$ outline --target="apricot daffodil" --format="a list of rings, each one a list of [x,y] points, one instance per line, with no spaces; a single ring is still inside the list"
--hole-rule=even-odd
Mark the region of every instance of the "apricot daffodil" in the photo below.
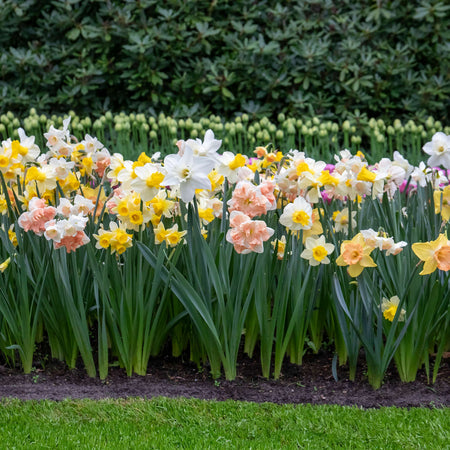
[[[341,245],[341,253],[335,262],[340,266],[349,266],[347,270],[351,277],[355,277],[359,276],[365,267],[375,267],[377,266],[370,255],[374,248],[366,243],[362,234],[358,233],[353,239],[344,241]]]

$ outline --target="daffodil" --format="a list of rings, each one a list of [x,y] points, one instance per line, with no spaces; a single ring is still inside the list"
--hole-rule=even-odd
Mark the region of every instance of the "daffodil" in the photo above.
[[[357,176],[357,180],[362,181],[373,182],[371,183],[375,182],[376,178],[376,174],[368,169],[367,168],[366,166],[363,166]]]
[[[325,242],[325,237],[323,235],[317,238],[312,237],[308,237],[305,242],[305,248],[300,256],[303,258],[308,260],[311,266],[316,266],[320,264],[329,264],[330,262],[328,255],[334,251],[335,246],[331,244]]]
[[[397,312],[400,301],[399,296],[394,296],[389,299],[383,297],[383,300],[381,305],[381,309],[383,313],[384,318],[392,322]],[[406,311],[402,308],[399,315],[398,320],[400,322],[405,320]]]
[[[433,194],[435,209],[435,213],[437,214],[441,213],[442,219],[447,222],[450,218],[450,186],[445,186],[443,190],[435,190]]]
[[[159,165],[151,163],[147,163],[143,166],[139,166],[134,169],[136,177],[131,182],[131,186],[135,192],[138,192],[144,202],[151,201],[158,193],[165,176],[165,170]]]
[[[439,270],[446,271],[450,270],[450,243],[445,234],[440,234],[436,240],[424,243],[414,243],[412,246],[412,250],[421,261],[424,261],[423,269],[420,273],[420,275],[425,275],[430,274],[438,268]]]
[[[226,151],[219,158],[219,164],[217,168],[217,173],[227,178],[230,183],[237,183],[239,176],[238,178],[239,169],[245,166],[247,161],[246,157],[239,153],[235,155],[231,152]]]
[[[286,238],[284,235],[280,238],[282,239],[277,239],[271,242],[272,247],[277,251],[277,259],[282,260],[284,256],[285,252],[286,242]]]
[[[165,190],[159,190],[156,196],[149,202],[149,206],[152,211],[158,216],[164,215],[166,217],[172,217],[172,212],[176,203],[167,199],[167,194]]]
[[[433,135],[431,142],[426,143],[423,147],[423,151],[429,155],[430,157],[427,162],[428,166],[432,167],[442,165],[446,169],[450,169],[450,136],[449,136],[442,132],[438,132]]]
[[[348,232],[349,223],[350,223],[349,211],[347,207],[339,211],[335,211],[333,214],[333,219],[335,223],[335,231],[337,232],[341,231]],[[357,211],[352,211],[351,216],[351,223],[353,230],[357,224],[355,218]]]
[[[173,227],[166,229],[161,221],[154,230],[155,240],[155,244],[160,244],[165,241],[167,245],[172,247],[177,245],[187,233],[187,230],[182,231],[178,231],[178,226],[176,223]]]
[[[195,139],[189,139],[185,142],[183,141],[179,141],[180,145],[179,146],[180,152],[183,153],[188,146],[192,150],[194,157],[206,158],[211,160],[216,161],[218,156],[217,152],[221,145],[222,141],[215,139],[213,131],[209,128],[205,133],[204,137],[203,142],[199,138]]]
[[[319,209],[315,208],[312,212],[312,227],[308,230],[303,230],[303,243],[305,243],[306,239],[309,237],[318,236],[322,234],[323,232],[323,228],[320,219]]]
[[[99,230],[99,234],[93,236],[97,240],[96,247],[98,249],[111,247],[111,253],[115,253],[121,254],[125,252],[127,248],[132,247],[132,235],[127,233],[125,229],[121,226],[114,222],[111,222],[109,226],[111,230],[105,230],[102,225]]]
[[[0,264],[0,272],[2,272],[3,273],[9,265],[11,260],[11,259],[9,256],[4,262]]]
[[[0,194],[0,214],[4,215],[7,214],[8,210],[8,207],[6,199],[4,194]]]
[[[13,246],[17,247],[18,246],[18,242],[16,234],[14,230],[14,224],[11,224],[11,225],[8,231],[8,235],[9,239],[13,245]]]
[[[280,217],[279,222],[287,228],[292,231],[307,230],[311,228],[313,224],[312,221],[312,217],[313,211],[311,205],[302,197],[297,197],[294,202],[287,205],[284,209],[283,213]]]
[[[182,157],[178,154],[172,154],[165,157],[164,164],[167,174],[164,183],[169,186],[174,187],[179,187],[180,191],[180,196],[183,202],[187,203],[193,200],[196,189],[211,189],[211,182],[208,177],[209,172],[214,168],[215,162],[212,158],[195,156],[192,149],[186,145]]]
[[[183,237],[187,234],[186,230],[182,231],[178,231],[178,226],[176,223],[174,226],[166,230],[165,242],[171,247],[175,246],[179,243],[183,241]]]
[[[376,264],[373,260],[370,255],[374,248],[366,243],[362,234],[358,233],[353,239],[344,241],[341,245],[341,253],[335,262],[340,266],[348,266],[348,272],[351,277],[355,277],[359,276],[365,267],[376,267]]]

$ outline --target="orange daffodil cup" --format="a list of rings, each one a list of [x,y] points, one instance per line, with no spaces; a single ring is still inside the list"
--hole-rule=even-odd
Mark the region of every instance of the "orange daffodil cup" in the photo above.
[[[420,260],[424,262],[423,270],[420,273],[420,275],[429,275],[437,269],[444,271],[450,271],[450,242],[445,234],[440,234],[436,240],[423,243],[416,243],[412,245],[412,250]]]

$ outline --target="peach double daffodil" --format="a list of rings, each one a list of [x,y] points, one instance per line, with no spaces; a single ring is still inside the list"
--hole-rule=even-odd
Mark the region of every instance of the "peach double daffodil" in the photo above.
[[[366,243],[362,234],[360,233],[354,236],[352,240],[346,240],[341,245],[341,253],[335,262],[340,266],[349,266],[347,270],[350,276],[355,277],[359,276],[365,267],[375,267],[377,266],[370,255],[374,248]]]
[[[439,270],[446,271],[450,270],[450,242],[445,234],[440,234],[436,240],[424,243],[414,243],[412,246],[412,250],[421,261],[424,261],[423,269],[420,273],[420,275],[425,275],[430,274],[438,268]]]

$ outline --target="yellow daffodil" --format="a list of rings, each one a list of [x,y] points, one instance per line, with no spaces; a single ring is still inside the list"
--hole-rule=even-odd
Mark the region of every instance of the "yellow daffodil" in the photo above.
[[[155,228],[154,229],[155,240],[155,244],[160,244],[165,240],[168,233],[163,223],[161,222],[159,222],[157,227]]]
[[[16,234],[14,230],[14,224],[12,224],[9,229],[8,232],[8,237],[11,242],[15,248],[18,244],[18,242]]]
[[[7,258],[4,262],[0,264],[0,272],[2,272],[3,273],[9,265],[11,260],[10,256],[9,258]]]
[[[420,260],[424,261],[423,269],[420,273],[420,275],[425,275],[430,274],[438,268],[439,270],[446,271],[450,270],[450,243],[445,234],[440,234],[436,240],[424,243],[414,243],[412,246],[412,250]]]
[[[370,171],[367,167],[363,166],[358,174],[357,179],[357,180],[361,181],[374,182],[376,178],[376,174],[375,173]]]
[[[434,197],[435,213],[437,214],[441,213],[442,219],[447,222],[450,218],[450,186],[446,186],[443,190],[435,190],[433,196]]]
[[[282,239],[277,239],[271,242],[272,247],[277,251],[277,257],[279,260],[283,259],[285,252],[286,241],[286,237],[284,235],[280,238]]]
[[[206,209],[199,208],[198,210],[199,218],[203,220],[207,223],[209,223],[213,221],[215,217],[213,213],[213,209],[211,208],[204,208]]]
[[[3,215],[7,214],[8,210],[8,207],[6,199],[4,194],[0,194],[0,213]]]
[[[389,299],[385,298],[384,297],[381,305],[381,309],[383,313],[384,318],[392,322],[397,312],[400,301],[399,296],[394,296]],[[402,308],[399,315],[398,321],[404,321],[406,312],[405,309]]]
[[[161,221],[154,230],[155,238],[155,244],[161,244],[164,240],[167,245],[172,247],[178,244],[187,233],[187,231],[178,231],[178,226],[176,223],[172,228],[165,229],[164,225]]]
[[[106,230],[100,227],[98,235],[94,235],[94,237],[97,241],[96,246],[98,249],[111,247],[111,253],[117,252],[115,253],[121,254],[125,252],[127,248],[132,247],[132,235],[127,233],[126,230],[118,226],[115,222],[110,222],[110,230]]]
[[[176,224],[171,228],[166,230],[167,234],[165,239],[167,244],[172,247],[175,246],[182,241],[182,239],[187,233],[187,231],[178,231],[178,225]]]

